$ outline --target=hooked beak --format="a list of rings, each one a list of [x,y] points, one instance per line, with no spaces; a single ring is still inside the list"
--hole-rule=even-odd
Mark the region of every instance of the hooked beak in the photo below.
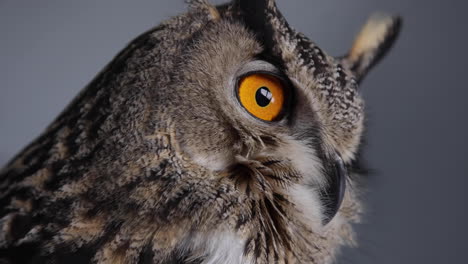
[[[342,159],[339,155],[336,155],[329,165],[327,169],[327,174],[329,181],[327,187],[323,190],[321,194],[322,202],[325,208],[324,213],[323,225],[327,224],[332,220],[339,210],[343,200],[345,192],[346,186],[346,181],[348,172],[346,167]]]

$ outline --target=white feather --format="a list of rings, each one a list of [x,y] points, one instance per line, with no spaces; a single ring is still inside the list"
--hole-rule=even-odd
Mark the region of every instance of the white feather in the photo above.
[[[188,238],[185,241],[181,250],[183,252],[185,251],[198,252],[194,259],[199,257],[204,259],[202,264],[216,264],[220,263],[227,264],[249,264],[253,262],[246,258],[243,253],[246,240],[240,238],[233,233],[217,231],[210,233],[199,233],[193,234]]]

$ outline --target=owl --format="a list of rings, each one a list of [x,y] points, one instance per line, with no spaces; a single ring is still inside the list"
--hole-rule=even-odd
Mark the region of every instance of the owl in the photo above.
[[[218,7],[200,0],[190,1],[188,11],[165,22],[136,38],[108,64],[39,137],[9,162],[0,174],[0,263],[116,263],[195,264],[332,263],[342,245],[354,245],[352,225],[361,215],[359,157],[364,125],[364,104],[357,87],[366,74],[392,46],[400,28],[400,18],[386,15],[371,16],[345,57],[331,57],[304,35],[291,28],[272,0],[236,0]]]

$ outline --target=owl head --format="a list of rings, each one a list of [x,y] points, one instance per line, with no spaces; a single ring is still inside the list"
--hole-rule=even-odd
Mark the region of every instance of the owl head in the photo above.
[[[352,178],[364,128],[364,105],[358,86],[367,73],[391,47],[398,33],[400,24],[399,18],[375,14],[365,26],[346,55],[341,57],[331,57],[307,37],[291,28],[272,0],[237,1],[215,8],[202,1],[193,1],[194,12],[204,13],[208,18],[202,27],[191,36],[175,66],[174,80],[160,97],[173,102],[167,111],[179,150],[193,164],[216,175],[213,179],[231,181],[243,207],[232,211],[238,213],[231,224],[226,218],[226,231],[245,235],[242,250],[246,257],[270,264],[274,257],[287,259],[289,254],[297,254],[294,259],[308,263],[321,263],[329,261],[338,244],[351,239],[349,222],[356,220],[360,211]],[[215,208],[220,211],[229,210],[223,205]],[[277,252],[279,248],[285,249],[281,253]]]
[[[367,73],[392,46],[400,27],[400,18],[381,15],[371,17],[345,56],[331,57],[307,37],[291,28],[272,0],[236,0],[218,7],[201,0],[191,2],[189,12],[173,18],[135,39],[99,74],[44,133],[4,170],[1,203],[17,209],[5,212],[23,217],[20,225],[7,225],[6,220],[0,223],[9,235],[0,239],[1,245],[34,248],[38,257],[63,262],[78,257],[99,263],[264,263],[328,263],[333,260],[340,245],[353,242],[351,223],[358,220],[360,211],[355,169],[364,127],[364,105],[358,86]]]

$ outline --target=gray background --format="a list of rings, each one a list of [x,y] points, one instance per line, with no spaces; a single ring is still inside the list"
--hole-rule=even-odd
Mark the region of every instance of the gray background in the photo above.
[[[368,213],[363,224],[357,226],[360,249],[345,249],[338,263],[467,263],[463,256],[468,250],[468,238],[467,190],[467,116],[466,62],[468,42],[466,26],[468,21],[466,1],[398,0],[351,0],[294,1],[278,0],[279,6],[292,25],[309,36],[332,55],[340,55],[346,51],[358,29],[372,11],[384,11],[401,14],[404,18],[403,34],[389,56],[366,79],[361,88],[367,101],[369,121],[366,157],[374,172],[370,180],[369,193],[366,197]],[[120,49],[134,37],[165,19],[186,10],[182,0],[170,1],[81,0],[77,1],[49,0],[36,1],[0,0],[0,164],[4,163],[38,134]]]

